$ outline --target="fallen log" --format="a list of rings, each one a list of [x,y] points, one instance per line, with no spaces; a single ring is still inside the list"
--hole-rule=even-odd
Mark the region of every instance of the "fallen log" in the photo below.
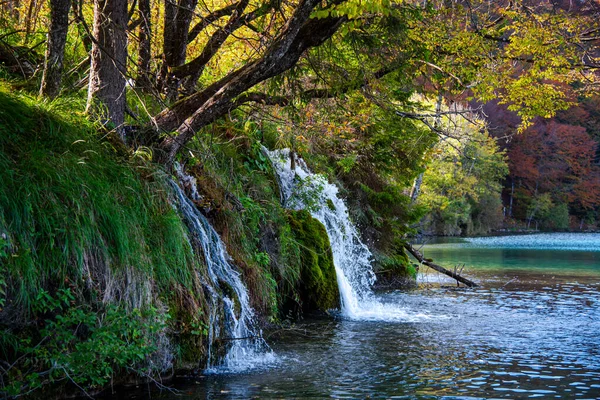
[[[460,275],[441,266],[436,264],[429,260],[424,258],[424,256],[409,243],[405,243],[404,248],[405,246],[406,250],[422,264],[427,266],[456,280],[464,284],[469,287],[477,287],[478,285],[474,282],[470,280],[465,278]]]

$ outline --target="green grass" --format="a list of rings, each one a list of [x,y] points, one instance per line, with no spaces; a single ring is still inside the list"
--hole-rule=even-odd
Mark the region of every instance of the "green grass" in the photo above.
[[[7,237],[4,251],[0,253],[0,262],[6,270],[6,299],[26,312],[40,289],[45,288],[53,291],[66,286],[78,287],[88,274],[101,273],[98,269],[107,267],[114,272],[129,267],[164,290],[178,283],[190,289],[193,278],[192,256],[186,236],[186,228],[168,202],[163,176],[155,167],[131,154],[114,140],[109,139],[101,128],[89,122],[76,111],[84,107],[78,98],[63,98],[50,102],[41,102],[24,94],[14,94],[5,86],[0,88],[0,205],[0,234]]]

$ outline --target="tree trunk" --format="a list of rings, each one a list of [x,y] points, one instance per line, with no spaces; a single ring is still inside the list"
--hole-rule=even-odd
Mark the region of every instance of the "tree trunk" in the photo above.
[[[45,56],[45,62],[40,92],[40,96],[46,96],[53,98],[57,96],[60,90],[62,78],[64,53],[68,30],[69,22],[69,13],[71,0],[50,0],[50,26],[47,38],[47,48]]]
[[[185,64],[189,29],[198,0],[179,0],[176,2],[172,0],[165,0],[164,32],[163,45],[164,61],[161,68],[160,79],[160,84],[168,99],[172,101],[177,99],[179,84],[179,79],[171,75],[172,68]]]
[[[127,0],[95,0],[94,9],[94,22],[93,35],[95,39],[92,47],[90,75],[86,113],[93,118],[98,118],[105,124],[110,124],[121,133],[121,128],[124,122],[125,109],[126,105],[125,79],[127,55],[127,37],[126,33],[128,16]]]
[[[72,0],[71,7],[77,23],[78,34],[81,36],[84,47],[88,53],[91,53],[93,43],[86,29],[84,16],[83,16],[81,8],[82,5],[79,0]]]
[[[25,31],[26,31],[25,38],[25,44],[27,44],[32,30],[32,25],[34,9],[36,8],[36,0],[30,0],[29,4],[26,18],[25,23],[26,28]]]
[[[454,279],[458,282],[462,283],[469,287],[477,287],[478,285],[474,282],[456,273],[434,263],[431,260],[425,259],[423,255],[410,244],[406,243],[404,246],[409,253],[413,255],[420,263],[429,267]]]
[[[412,204],[416,202],[420,193],[423,180],[424,172],[421,172],[415,180],[410,194]],[[434,128],[439,129],[441,125],[441,118],[440,116],[443,98],[440,92],[436,104],[436,112],[437,116],[435,117]]]
[[[410,194],[412,204],[413,203],[415,203],[418,198],[422,184],[424,175],[424,172],[421,172],[415,180]]]
[[[151,17],[150,0],[139,0],[139,8],[140,16],[142,19],[139,30],[139,46],[137,72],[136,87],[145,90],[149,89],[151,85],[150,76],[151,43]]]
[[[514,192],[515,187],[514,182],[514,178],[511,177],[511,190],[509,204],[508,217],[511,218],[512,218],[513,214],[513,210]]]

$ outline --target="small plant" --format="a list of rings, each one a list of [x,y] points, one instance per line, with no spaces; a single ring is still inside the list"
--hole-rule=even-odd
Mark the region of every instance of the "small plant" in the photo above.
[[[343,158],[337,162],[337,165],[341,168],[344,173],[350,173],[357,163],[357,155],[353,154]]]
[[[207,337],[208,335],[208,325],[203,321],[199,319],[200,320],[195,320],[190,323],[192,329],[190,333],[193,335]]]
[[[259,265],[264,268],[268,268],[270,265],[270,258],[268,253],[264,252],[261,252],[254,254],[254,261]]]
[[[301,180],[298,177],[299,181],[293,191],[290,201],[291,205],[298,208],[302,208],[307,210],[310,212],[317,210],[321,207],[321,200],[325,186],[327,182],[326,178],[321,175],[312,175]]]
[[[258,142],[254,142],[251,147],[249,154],[246,158],[244,165],[248,172],[256,171],[257,170],[261,172],[266,173],[271,169],[271,163],[267,155],[265,155],[261,148],[261,146]]]
[[[75,298],[70,289],[59,289],[55,297],[51,296],[46,290],[42,289],[37,294],[35,301],[32,305],[33,312],[36,314],[42,314],[54,311],[63,311],[68,308]]]
[[[158,349],[159,334],[164,329],[168,316],[160,314],[155,308],[128,311],[116,305],[108,305],[104,309],[95,311],[87,307],[72,307],[75,297],[69,289],[60,289],[54,297],[44,290],[40,291],[33,304],[34,313],[55,314],[43,322],[43,327],[35,337],[26,335],[19,336],[16,344],[15,360],[8,369],[2,372],[2,380],[7,384],[4,389],[9,397],[32,392],[46,385],[66,381],[70,382],[84,391],[101,387],[110,382],[118,371],[125,370],[132,372],[140,371],[146,359]]]

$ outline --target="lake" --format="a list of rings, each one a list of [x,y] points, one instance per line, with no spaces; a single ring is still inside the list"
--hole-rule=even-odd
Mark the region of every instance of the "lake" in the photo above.
[[[258,366],[244,373],[206,375],[191,381],[176,384],[178,395],[165,392],[152,396],[160,399],[325,398],[420,398],[425,399],[526,398],[600,398],[600,234],[542,234],[536,235],[430,241],[421,248],[425,256],[448,268],[465,265],[463,274],[479,282],[482,286],[474,289],[456,288],[454,282],[431,271],[423,270],[419,277],[421,288],[410,292],[391,292],[376,295],[382,304],[404,310],[405,320],[352,321],[337,316],[303,321],[283,330],[269,333],[267,339],[276,355],[274,364]]]

